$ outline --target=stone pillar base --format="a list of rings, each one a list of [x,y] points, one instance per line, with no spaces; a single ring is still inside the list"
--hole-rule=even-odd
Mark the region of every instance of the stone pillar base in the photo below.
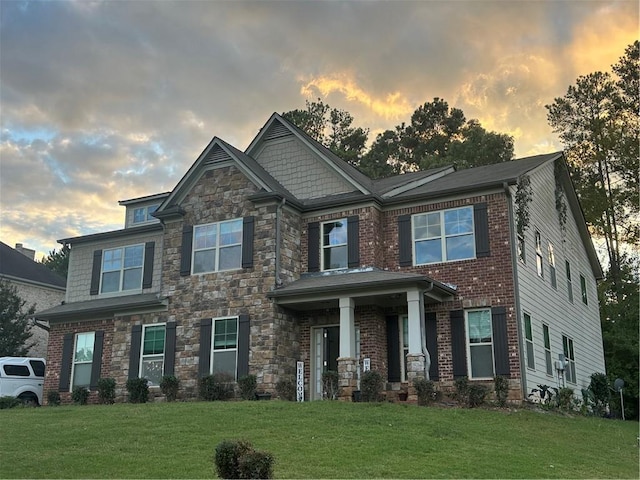
[[[357,390],[357,359],[350,357],[341,357],[337,359],[339,380],[339,400],[344,401],[351,401],[353,391]]]
[[[407,366],[408,395],[407,399],[409,402],[416,403],[418,399],[416,390],[414,386],[414,381],[418,378],[426,378],[425,371],[425,355],[421,353],[419,354],[413,354],[409,353],[406,358]]]

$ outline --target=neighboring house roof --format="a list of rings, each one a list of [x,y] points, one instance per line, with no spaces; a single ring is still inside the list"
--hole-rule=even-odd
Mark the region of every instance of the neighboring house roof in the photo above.
[[[19,281],[52,288],[64,291],[66,288],[66,279],[57,274],[44,265],[28,258],[3,242],[0,242],[0,278],[4,278],[11,280]]]

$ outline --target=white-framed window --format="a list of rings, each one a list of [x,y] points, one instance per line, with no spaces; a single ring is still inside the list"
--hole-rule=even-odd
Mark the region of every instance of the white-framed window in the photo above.
[[[465,207],[413,215],[412,220],[413,252],[416,265],[470,259],[475,258],[475,243],[473,206]]]
[[[408,315],[402,315],[398,317],[399,340],[399,349],[401,357],[400,360],[401,370],[401,381],[403,382],[407,380],[407,363],[406,359],[409,352],[408,333]]]
[[[242,252],[243,218],[226,221],[194,226],[192,265],[193,274],[238,269],[242,267]]]
[[[143,326],[139,378],[146,378],[151,386],[159,386],[162,379],[164,362],[165,332],[165,324],[151,324]]]
[[[155,204],[147,206],[135,208],[133,212],[133,223],[136,224],[144,223],[152,221],[156,219],[151,215],[159,208],[159,204]]]
[[[494,376],[494,361],[492,335],[492,318],[490,309],[465,310],[466,321],[468,370],[470,373],[469,378],[474,379],[492,379]]]
[[[101,287],[100,293],[114,293],[123,291],[138,290],[142,290],[142,282],[144,258],[144,244],[140,244],[120,248],[108,249],[104,250],[102,256]]]
[[[213,319],[212,340],[212,350],[210,371],[213,373],[224,373],[229,375],[235,379],[237,375],[237,357],[238,335],[238,317],[223,318]]]
[[[535,243],[536,261],[536,265],[537,273],[539,277],[544,277],[543,262],[543,256],[541,242],[541,236],[539,231],[535,231]]]
[[[348,268],[348,250],[347,219],[343,218],[322,223],[321,227],[322,237],[321,261],[323,271],[343,269]]]
[[[573,296],[572,282],[570,264],[568,260],[566,260],[565,263],[566,274],[567,284],[568,298],[571,303],[574,301]]]
[[[567,382],[575,384],[576,382],[576,369],[575,365],[574,344],[573,339],[563,334],[562,339],[563,347],[563,351],[565,358],[566,365],[565,366],[565,378]]]
[[[580,275],[580,280],[581,290],[582,302],[586,305],[588,305],[588,299],[587,292],[586,279],[581,273]]]
[[[545,358],[546,374],[552,376],[553,374],[553,369],[551,349],[550,338],[549,326],[544,323],[542,324],[543,330],[543,338],[545,354]]]
[[[95,332],[84,332],[75,335],[74,349],[72,371],[72,382],[71,387],[84,387],[89,388],[91,381],[91,376],[95,339]]]
[[[526,352],[527,368],[535,370],[535,365],[534,346],[532,330],[531,318],[528,313],[524,313],[523,317],[524,317],[525,342],[526,346]]]
[[[548,244],[548,260],[550,276],[550,281],[553,288],[557,290],[557,280],[556,275],[555,258],[553,245],[550,241]]]
[[[525,238],[524,234],[518,234],[517,239],[517,252],[519,260],[524,264],[526,264],[526,255],[525,242]]]

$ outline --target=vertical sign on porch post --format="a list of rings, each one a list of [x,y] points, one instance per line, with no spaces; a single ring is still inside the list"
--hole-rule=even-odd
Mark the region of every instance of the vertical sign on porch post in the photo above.
[[[296,381],[296,398],[297,402],[304,402],[304,362],[299,361],[297,362]]]
[[[370,358],[364,358],[363,361],[363,372],[371,371],[370,370]]]

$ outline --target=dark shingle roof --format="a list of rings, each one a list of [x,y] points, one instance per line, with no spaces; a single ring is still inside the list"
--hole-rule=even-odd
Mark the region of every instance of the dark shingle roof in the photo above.
[[[19,252],[2,242],[0,242],[0,277],[5,277],[17,280],[22,280],[31,283],[35,283],[62,289],[66,289],[66,280],[43,265],[28,258]]]

